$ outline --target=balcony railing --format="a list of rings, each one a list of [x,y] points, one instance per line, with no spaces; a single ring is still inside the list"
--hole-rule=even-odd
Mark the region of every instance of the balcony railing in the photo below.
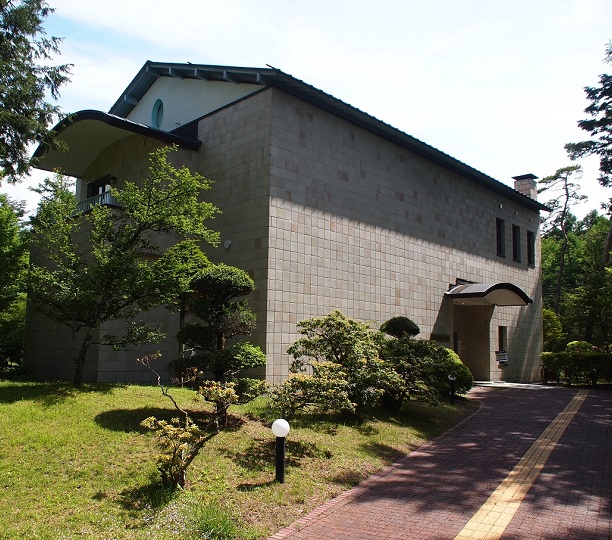
[[[77,206],[76,213],[85,213],[91,210],[92,207],[96,205],[101,205],[115,207],[119,207],[117,200],[114,196],[112,196],[110,191],[109,191],[96,195],[78,203]]]

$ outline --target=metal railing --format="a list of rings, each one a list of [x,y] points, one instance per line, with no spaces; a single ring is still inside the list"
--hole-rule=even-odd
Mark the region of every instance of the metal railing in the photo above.
[[[108,191],[103,193],[96,195],[78,203],[77,206],[76,213],[85,213],[91,210],[92,206],[99,205],[119,207],[117,200],[114,196],[112,196],[110,191]]]

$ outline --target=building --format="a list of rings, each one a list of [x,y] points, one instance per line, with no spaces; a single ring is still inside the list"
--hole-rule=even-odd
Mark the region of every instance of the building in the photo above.
[[[261,346],[268,358],[265,377],[272,382],[286,377],[291,359],[285,350],[297,339],[296,323],[339,309],[352,318],[381,322],[398,315],[408,316],[420,326],[422,337],[455,349],[478,380],[534,381],[538,376],[542,340],[539,211],[547,208],[537,202],[534,175],[515,177],[515,190],[430,146],[275,68],[259,69],[147,62],[108,112],[80,111],[56,127],[59,138],[68,143],[68,153],[37,149],[44,170],[60,169],[77,179],[77,196],[85,211],[91,204],[108,202],[107,185],[140,178],[147,172],[149,152],[160,145],[178,144],[177,162],[216,181],[207,197],[224,211],[211,226],[221,232],[221,247],[206,251],[212,260],[245,268],[255,280],[257,290],[250,302],[259,320],[251,341]],[[30,312],[28,322],[29,341],[25,365],[41,377],[71,377],[76,336]],[[85,370],[86,381],[148,382],[150,377],[135,360],[137,353],[92,348]],[[162,324],[171,336],[176,329],[176,317],[161,309],[146,316]],[[176,350],[170,339],[161,348]]]

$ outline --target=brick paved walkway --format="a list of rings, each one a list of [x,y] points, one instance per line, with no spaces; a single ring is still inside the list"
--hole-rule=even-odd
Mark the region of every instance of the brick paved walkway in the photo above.
[[[574,389],[526,386],[502,388],[481,387],[473,389],[470,395],[482,401],[479,411],[451,431],[313,512],[270,538],[292,540],[413,540],[439,540],[463,538],[518,540],[593,540],[612,539],[612,391],[590,390],[585,394]],[[483,511],[495,504],[502,506],[493,517]]]

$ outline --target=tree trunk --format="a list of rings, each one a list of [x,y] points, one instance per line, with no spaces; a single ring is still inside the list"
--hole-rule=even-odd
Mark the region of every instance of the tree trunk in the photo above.
[[[82,386],[83,372],[87,352],[92,342],[94,333],[95,331],[95,327],[88,327],[86,335],[83,341],[76,359],[75,360],[75,372],[73,384],[76,388]]]
[[[184,329],[186,316],[186,302],[181,298],[179,302],[179,335],[180,337],[180,332]],[[178,353],[177,358],[180,362],[184,359],[185,345],[182,338],[177,339],[178,343]]]

